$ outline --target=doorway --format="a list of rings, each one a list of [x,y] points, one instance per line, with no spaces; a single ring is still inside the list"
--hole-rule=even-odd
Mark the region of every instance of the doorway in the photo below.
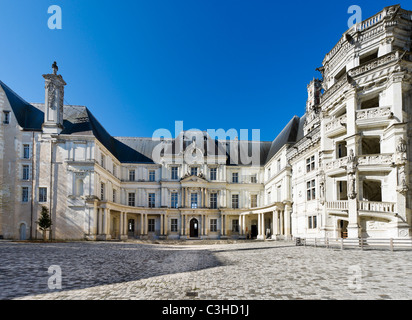
[[[348,238],[348,232],[347,228],[348,224],[348,221],[344,220],[338,220],[338,225],[340,230],[340,234],[341,238],[345,239]]]
[[[27,240],[26,233],[26,225],[23,223],[20,224],[19,233],[19,239],[22,240]]]
[[[251,239],[256,239],[258,234],[258,231],[257,220],[252,220],[251,225],[251,235],[250,233]]]
[[[193,218],[190,222],[190,237],[193,238],[197,238],[199,234],[198,229],[199,231],[199,224],[197,219]]]

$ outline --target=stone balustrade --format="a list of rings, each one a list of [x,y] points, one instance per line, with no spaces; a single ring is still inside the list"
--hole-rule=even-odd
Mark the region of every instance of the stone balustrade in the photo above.
[[[340,132],[346,131],[347,116],[346,114],[342,116],[334,119],[333,119],[326,124],[325,127],[325,133],[329,135],[332,134]]]
[[[347,166],[347,157],[343,157],[345,158],[340,158],[329,162],[325,164],[325,169],[328,170],[343,168]]]
[[[377,154],[373,155],[362,155],[358,157],[358,165],[390,165],[394,162],[393,155],[391,154]]]
[[[337,200],[339,201],[334,201],[326,202],[326,208],[332,210],[348,210],[348,201],[346,200]]]
[[[396,203],[390,202],[383,202],[363,201],[359,201],[359,210],[364,211],[382,212],[395,213],[396,211]]]
[[[380,119],[378,120],[388,119],[392,118],[393,114],[391,110],[391,106],[387,106],[383,107],[380,107],[367,109],[359,110],[356,111],[356,121],[361,120]]]

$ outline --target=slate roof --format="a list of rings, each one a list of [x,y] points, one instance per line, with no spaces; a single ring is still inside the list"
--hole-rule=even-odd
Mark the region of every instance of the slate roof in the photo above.
[[[298,134],[300,134],[299,130],[301,129],[301,120],[298,116],[294,116],[284,128],[279,135],[275,138],[271,144],[265,163],[268,163],[275,154],[284,146],[288,144],[294,144],[297,140]],[[302,127],[303,130],[303,124]]]
[[[126,137],[112,137],[93,115],[87,107],[81,106],[65,105],[63,108],[63,124],[64,128],[61,134],[70,135],[90,135],[96,137],[121,163],[154,163],[152,156],[153,150],[161,141],[155,141],[150,138]],[[279,151],[282,146],[296,142],[297,137],[303,134],[303,129],[302,118],[295,116],[286,126],[274,141],[238,141],[240,142],[237,148],[237,154],[231,156],[231,140],[223,140],[211,139],[205,140],[204,149],[206,154],[209,150],[213,154],[227,154],[227,165],[235,164],[242,165],[240,160],[252,156],[252,150],[259,149],[260,154],[259,165],[264,165],[268,161]],[[44,104],[31,104],[27,102],[18,95],[0,80],[0,85],[4,91],[9,101],[14,114],[20,127],[28,131],[41,131],[44,118]],[[171,144],[173,152],[178,153],[179,147],[179,139],[173,139]],[[191,142],[184,142],[186,147]]]

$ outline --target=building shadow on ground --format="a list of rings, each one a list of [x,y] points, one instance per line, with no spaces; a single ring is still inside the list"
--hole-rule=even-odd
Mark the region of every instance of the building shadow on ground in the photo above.
[[[152,277],[179,273],[196,271],[221,266],[225,263],[221,261],[209,250],[184,249],[138,244],[82,242],[78,243],[17,243],[7,242],[0,244],[0,252],[3,262],[0,266],[0,299],[7,300],[20,297],[89,288],[97,286],[135,281]],[[50,266],[58,266],[61,271],[62,290],[54,290],[49,288],[49,283],[53,287],[56,283],[56,268],[49,270]]]

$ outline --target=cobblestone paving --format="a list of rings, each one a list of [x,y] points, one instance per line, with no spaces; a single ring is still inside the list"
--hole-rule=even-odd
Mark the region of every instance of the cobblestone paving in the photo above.
[[[1,242],[0,247],[0,299],[111,299],[180,300],[187,299],[228,300],[338,299],[412,299],[412,251],[377,251],[343,250],[295,246],[291,243],[275,242],[240,242],[232,244],[188,244],[182,245],[168,244],[116,243],[84,243],[36,244]],[[62,270],[62,290],[51,291],[46,284],[50,276],[47,271],[50,265],[59,265]]]

